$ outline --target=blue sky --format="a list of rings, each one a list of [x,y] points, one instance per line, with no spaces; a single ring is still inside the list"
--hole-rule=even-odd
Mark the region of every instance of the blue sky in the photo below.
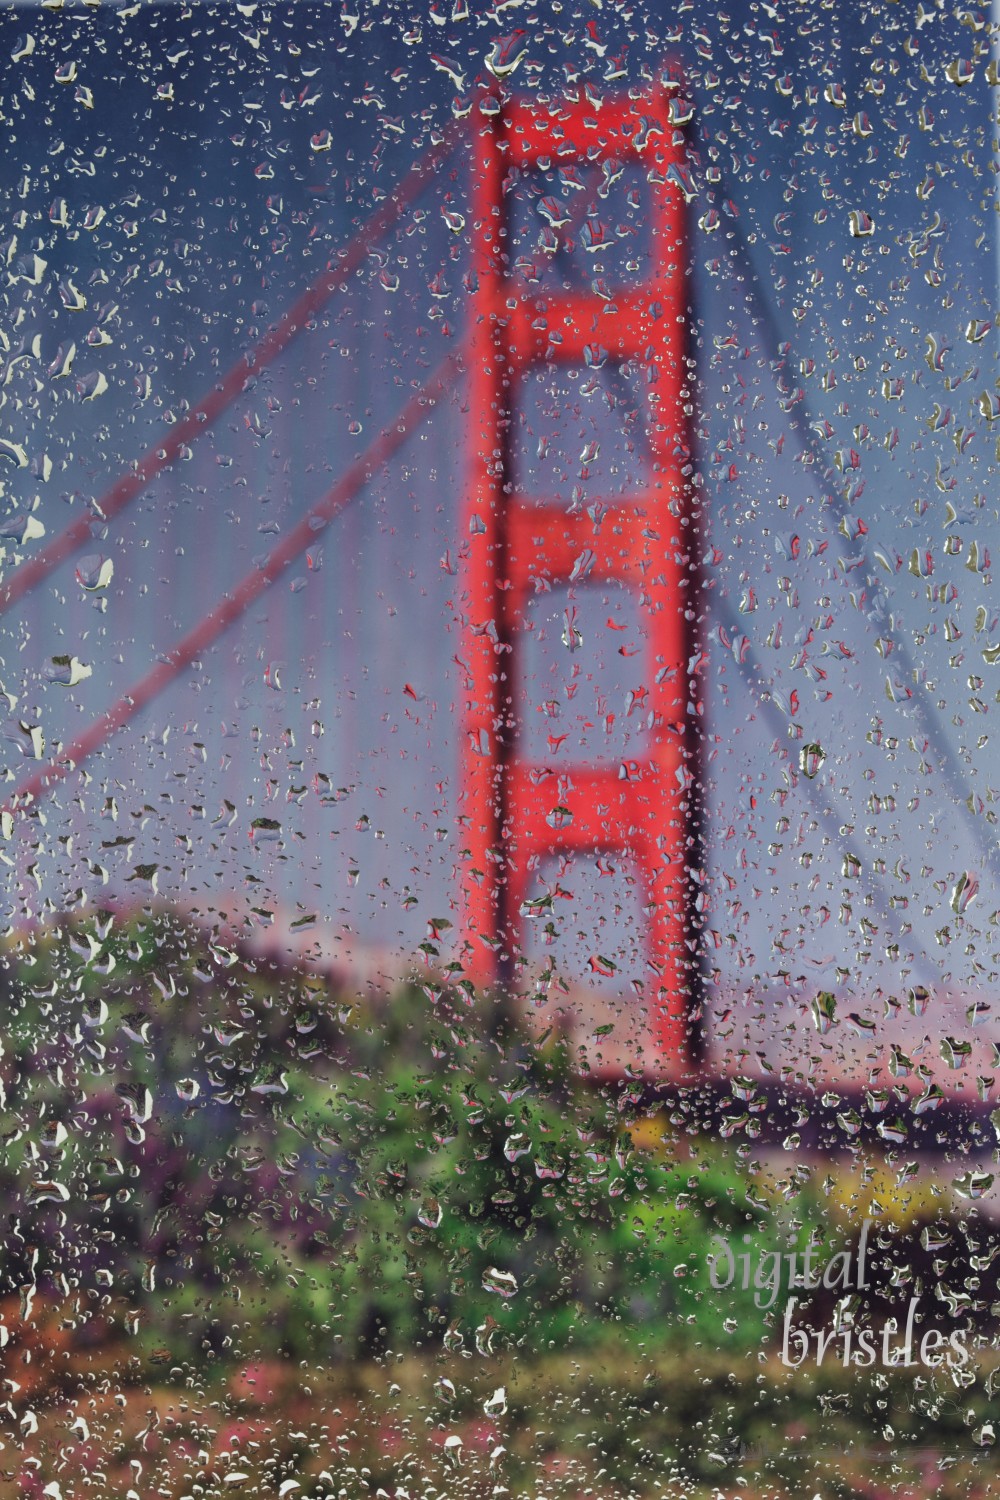
[[[753,1044],[804,1014],[820,980],[858,1013],[917,982],[960,996],[993,988],[1000,886],[993,763],[998,617],[989,556],[996,553],[996,223],[988,25],[931,7],[678,6],[669,23],[625,6],[415,10],[306,5],[0,11],[7,236],[5,433],[30,460],[4,474],[8,568],[92,504],[273,323],[455,115],[474,119],[490,82],[485,60],[502,40],[522,59],[507,85],[556,102],[570,90],[651,89],[673,55],[693,108],[689,127],[689,277],[702,562],[706,900],[711,1004],[720,1012],[762,996],[767,1020],[750,1026]],[[455,898],[455,550],[468,414],[460,386],[304,560],[180,681],[18,830],[10,851],[11,915],[152,891],[209,912],[277,912],[332,951],[358,946],[408,956]],[[3,686],[11,696],[10,772],[24,774],[19,722],[41,725],[50,749],[92,721],[294,524],[467,331],[467,260],[470,176],[459,149],[385,243],[273,368],[255,374],[227,414],[113,526],[94,515],[88,555],[114,562],[107,589],[83,591],[69,562],[4,622]],[[525,684],[524,724],[566,673],[557,629],[568,601],[585,621],[585,698],[626,703],[631,684],[603,623],[628,617],[629,601],[578,591],[541,600]],[[624,987],[643,970],[636,890],[588,862],[576,872],[558,953],[569,977],[592,952],[616,948]],[[544,424],[552,451],[599,437],[613,484],[628,460],[606,380],[563,371],[527,422],[533,451]],[[50,680],[55,656],[76,656],[93,671],[73,687]],[[824,751],[815,777],[803,776],[799,752],[816,742]],[[273,843],[249,836],[260,817],[282,824]]]

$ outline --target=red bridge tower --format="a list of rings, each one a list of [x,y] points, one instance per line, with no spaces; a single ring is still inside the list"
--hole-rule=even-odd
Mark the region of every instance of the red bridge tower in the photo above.
[[[642,99],[620,98],[545,108],[517,100],[476,124],[467,480],[461,541],[464,675],[460,674],[462,839],[469,855],[462,873],[463,929],[470,973],[484,982],[508,977],[519,945],[519,914],[534,864],[547,855],[591,851],[626,858],[642,879],[648,922],[646,991],[665,1071],[681,1072],[690,1060],[692,994],[697,970],[695,909],[689,867],[698,860],[694,811],[697,698],[692,666],[697,653],[695,546],[687,408],[685,249],[682,143],[667,92]],[[644,636],[644,681],[651,718],[645,760],[603,765],[533,765],[519,755],[514,706],[525,605],[539,577],[566,582],[579,555],[588,548],[597,556],[586,583],[623,583],[637,593]],[[586,346],[604,346],[611,360],[644,367],[649,470],[636,493],[606,501],[598,535],[590,514],[516,494],[508,435],[523,375],[537,361],[583,366]],[[527,173],[569,165],[609,162],[643,167],[651,236],[650,277],[637,285],[612,288],[612,294],[532,291],[512,270],[517,247],[508,240],[510,198]]]

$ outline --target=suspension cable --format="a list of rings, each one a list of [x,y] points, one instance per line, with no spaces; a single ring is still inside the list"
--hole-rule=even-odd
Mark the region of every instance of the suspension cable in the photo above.
[[[935,709],[922,685],[917,665],[904,640],[897,635],[893,644],[901,672],[914,682],[914,693],[906,699],[932,747],[953,798],[970,828],[981,855],[995,875],[1000,875],[1000,847],[970,807],[972,789]],[[772,360],[778,359],[779,332],[774,312],[767,299],[754,266],[748,242],[738,219],[733,218],[732,225],[735,249],[731,254],[747,273],[742,279],[750,310],[762,326]],[[809,458],[818,483],[836,518],[841,519],[847,514],[844,499],[831,480],[831,470],[814,431],[807,402],[803,396],[795,403],[802,413],[788,411],[789,424],[804,456]],[[885,585],[871,567],[865,570],[865,584],[881,610],[887,608]],[[868,560],[859,541],[847,527],[847,536],[838,531],[843,551],[849,560]]]
[[[79,764],[100,749],[114,732],[125,726],[218,639],[271,585],[278,581],[289,564],[307,548],[397,450],[449,390],[461,366],[459,354],[448,355],[423,387],[412,395],[398,416],[387,425],[333,486],[274,547],[262,565],[251,570],[224,598],[184,635],[180,641],[101,716],[60,752],[59,756],[34,772],[12,794],[3,811],[12,813],[61,783]]]
[[[152,480],[177,459],[182,449],[207,430],[243,391],[248,380],[278,358],[348,277],[359,268],[373,247],[394,227],[456,144],[460,121],[451,121],[439,140],[413,167],[347,246],[337,251],[335,263],[324,270],[253,348],[239,358],[223,379],[178,421],[165,437],[135,462],[131,471],[120,476],[89,512],[68,525],[32,559],[22,564],[0,588],[0,616],[46,579],[60,564],[91,541],[94,515],[104,523],[113,520],[145,490]]]

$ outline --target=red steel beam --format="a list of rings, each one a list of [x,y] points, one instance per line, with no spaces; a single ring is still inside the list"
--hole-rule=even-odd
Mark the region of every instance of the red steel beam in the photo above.
[[[509,161],[518,167],[533,168],[545,162],[615,157],[628,161],[644,161],[643,151],[651,134],[666,137],[669,126],[652,99],[644,111],[636,100],[624,96],[603,99],[599,105],[568,101],[543,113],[533,102],[522,98],[511,99],[505,106],[507,153]]]
[[[60,783],[83,761],[103,746],[112,734],[132,720],[218,638],[269,588],[370,479],[375,471],[395,453],[428,412],[445,395],[460,365],[459,355],[447,355],[427,383],[411,397],[397,418],[380,432],[365,452],[272,550],[262,566],[253,570],[179,641],[166,658],[149,671],[103,715],[61,752],[60,757],[40,768],[14,791],[4,810],[12,813]]]
[[[470,319],[468,388],[470,415],[467,436],[468,471],[461,513],[463,557],[459,595],[468,673],[459,683],[461,812],[462,838],[469,850],[469,869],[462,877],[463,931],[472,938],[498,943],[504,863],[500,845],[502,755],[497,752],[505,730],[497,647],[504,646],[488,632],[496,611],[496,584],[504,547],[506,456],[506,427],[509,414],[509,371],[503,333],[505,281],[503,266],[506,226],[503,220],[505,163],[500,132],[492,117],[478,122],[473,135],[472,234],[472,271],[477,285],[475,315]],[[497,965],[474,942],[465,965],[475,980],[493,977]]]
[[[101,520],[111,521],[130,505],[160,473],[177,459],[181,451],[217,420],[242,392],[248,379],[279,357],[343,282],[358,269],[371,250],[398,221],[452,149],[459,133],[459,122],[453,121],[444,132],[441,142],[428,151],[340,254],[336,265],[323,272],[252,349],[233,366],[221,382],[208,393],[155,445],[138,460],[131,472],[122,475],[94,506]],[[67,526],[31,560],[22,564],[0,590],[0,616],[7,611],[73,554],[91,541],[92,514],[85,514]]]

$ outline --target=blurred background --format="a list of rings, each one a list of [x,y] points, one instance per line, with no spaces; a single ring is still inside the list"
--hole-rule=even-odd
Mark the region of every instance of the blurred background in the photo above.
[[[395,4],[102,4],[0,7],[4,198],[0,477],[6,768],[6,881],[13,1012],[24,989],[22,1087],[70,1064],[62,994],[92,1006],[119,984],[123,1050],[107,1087],[136,1087],[129,1047],[167,1049],[161,1078],[181,1133],[196,1044],[158,1009],[181,977],[209,1007],[238,980],[248,1015],[216,1024],[259,1028],[250,1076],[263,1110],[282,1075],[255,997],[257,964],[277,995],[307,972],[372,1032],[384,997],[417,971],[434,1005],[452,980],[458,930],[462,510],[476,423],[464,374],[399,435],[396,424],[443,358],[468,348],[476,236],[470,139],[497,92],[549,106],[671,89],[682,156],[673,183],[686,212],[683,257],[697,562],[700,845],[695,859],[706,1077],[838,1086],[991,1101],[1000,881],[994,779],[1000,621],[991,572],[997,541],[996,28],[989,11],[933,4],[676,6]],[[531,895],[553,896],[551,926],[524,924],[532,973],[549,963],[562,986],[538,1017],[600,1072],[657,1074],[648,1026],[643,901],[628,861],[541,861]],[[544,755],[555,702],[568,763],[642,757],[641,620],[630,592],[580,580],[532,599],[514,710],[525,753]],[[523,494],[558,494],[576,508],[630,490],[645,458],[640,392],[626,372],[583,362],[546,367],[523,386],[511,437],[510,472]],[[554,172],[512,205],[512,247],[546,288],[626,280],[650,255],[643,173]],[[190,934],[162,963],[130,922]],[[359,462],[336,515],[309,531],[309,511]],[[402,1079],[405,1091],[442,1061],[413,1039]],[[297,535],[303,543],[266,587],[240,587]],[[52,941],[44,984],[26,975],[23,956]],[[718,1168],[732,1193],[745,1191],[747,1153]],[[990,1131],[971,1137],[971,1169],[991,1165]],[[363,1319],[353,1350],[393,1347]],[[208,620],[182,671],[170,653]],[[599,1270],[577,1271],[596,1319]],[[325,1045],[359,1062],[328,1016]],[[123,1137],[144,1172],[160,1151]],[[604,224],[604,249],[578,232],[582,220]],[[28,1250],[7,1279],[31,1285]],[[16,1171],[37,1176],[28,1135]],[[688,1227],[701,1256],[713,1220]],[[496,1119],[493,1154],[518,1131]],[[75,943],[89,978],[73,985]],[[280,1159],[263,1126],[261,1160]],[[566,652],[567,610],[581,639]],[[122,1242],[143,1241],[141,1212]],[[147,1037],[135,1009],[160,1017]]]
[[[519,61],[501,87],[546,101],[655,88],[669,59],[682,79],[687,243],[683,268],[693,360],[705,732],[702,753],[707,994],[724,1011],[752,993],[771,1024],[821,983],[859,1005],[917,982],[963,1002],[990,987],[997,863],[989,738],[997,623],[990,599],[996,271],[990,30],[983,13],[803,7],[785,18],[753,4],[700,21],[688,7],[648,25],[626,6],[504,29],[483,17],[299,5],[253,10],[199,6],[16,8],[4,14],[8,195],[4,504],[8,580],[74,521],[86,540],[5,611],[11,783],[66,745],[120,699],[283,538],[400,411],[440,358],[468,340],[471,166],[464,140],[494,78],[485,62],[500,37]],[[395,973],[455,901],[456,554],[470,420],[461,385],[436,405],[281,577],[48,798],[48,832],[19,818],[10,851],[16,919],[148,889],[214,919],[248,921]],[[635,671],[616,631],[639,628],[628,590],[559,585],[534,601],[518,711],[527,748],[545,735],[544,700],[565,695],[564,609],[577,608],[583,687],[564,723],[566,757],[619,758],[642,741],[627,711]],[[637,442],[608,371],[558,366],[527,382],[513,459],[520,486],[595,494],[627,490]],[[614,948],[623,995],[635,975],[642,920],[633,884],[575,861],[556,962],[577,983],[592,952]],[[609,228],[607,251],[585,250],[566,228],[557,257],[537,253],[549,221],[527,192],[516,203],[518,242],[557,279],[616,276],[643,245],[643,197],[625,182],[612,200],[581,184]],[[248,361],[248,352],[352,242],[449,126],[442,163],[276,358]],[[248,371],[234,396],[107,525],[100,503],[234,369]],[[78,682],[52,662],[64,654],[91,668]],[[582,482],[577,459],[589,440],[601,447]],[[807,777],[799,753],[815,742],[824,757]]]

